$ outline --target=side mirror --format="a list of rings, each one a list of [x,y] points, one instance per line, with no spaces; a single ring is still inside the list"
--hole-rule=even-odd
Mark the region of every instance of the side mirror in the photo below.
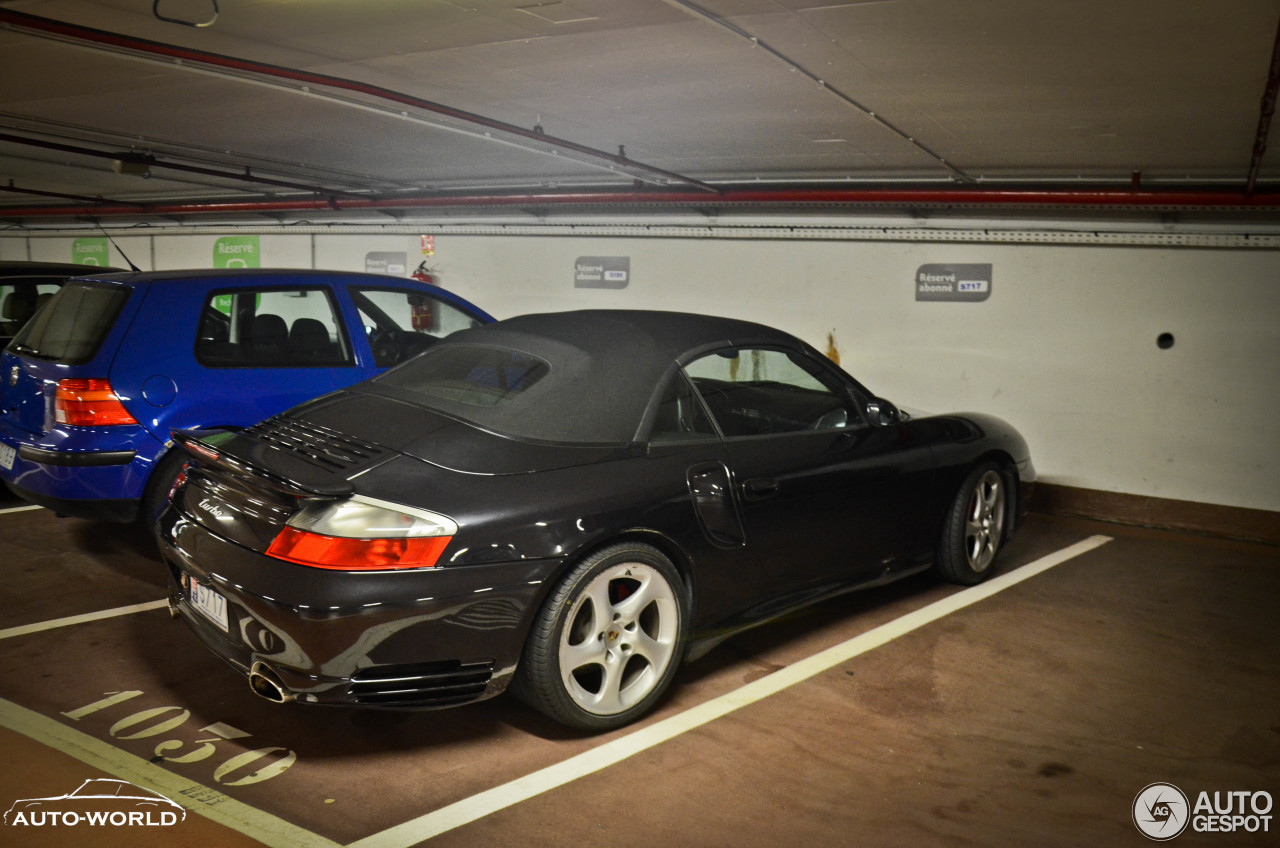
[[[874,426],[887,426],[896,423],[900,420],[900,413],[894,404],[884,398],[873,398],[867,402],[865,409],[868,421]]]

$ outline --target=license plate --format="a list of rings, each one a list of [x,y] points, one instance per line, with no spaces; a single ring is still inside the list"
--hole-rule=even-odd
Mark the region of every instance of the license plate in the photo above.
[[[0,466],[6,470],[12,470],[16,457],[16,453],[15,449],[5,444],[0,443]]]
[[[201,584],[195,579],[190,578],[190,602],[194,608],[225,632],[229,630],[226,599],[218,593],[208,587]]]

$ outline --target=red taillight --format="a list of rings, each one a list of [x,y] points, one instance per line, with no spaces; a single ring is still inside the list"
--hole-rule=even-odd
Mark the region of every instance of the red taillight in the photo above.
[[[286,526],[276,538],[266,552],[270,556],[307,566],[329,569],[363,571],[433,567],[452,537],[444,536],[360,539],[328,536]]]
[[[98,378],[85,379],[62,379],[57,385],[55,401],[55,418],[58,423],[79,426],[100,426],[137,424],[136,420],[125,408],[107,380]]]
[[[185,463],[171,485],[166,498],[167,502],[172,502],[175,494],[180,487],[185,483],[187,478],[186,466]]]
[[[193,441],[188,441],[184,443],[185,449],[190,453],[215,463],[220,458],[220,454],[215,450],[199,442]]]

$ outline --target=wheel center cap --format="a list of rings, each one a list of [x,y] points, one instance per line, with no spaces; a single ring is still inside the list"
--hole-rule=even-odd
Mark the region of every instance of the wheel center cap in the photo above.
[[[606,641],[611,644],[617,642],[621,635],[621,631],[616,627],[611,627],[606,633]]]

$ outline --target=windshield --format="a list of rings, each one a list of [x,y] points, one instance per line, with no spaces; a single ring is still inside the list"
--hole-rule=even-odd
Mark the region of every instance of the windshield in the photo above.
[[[88,283],[72,283],[63,287],[15,338],[10,347],[14,352],[64,364],[79,364],[89,361],[96,353],[130,295],[129,288]]]

